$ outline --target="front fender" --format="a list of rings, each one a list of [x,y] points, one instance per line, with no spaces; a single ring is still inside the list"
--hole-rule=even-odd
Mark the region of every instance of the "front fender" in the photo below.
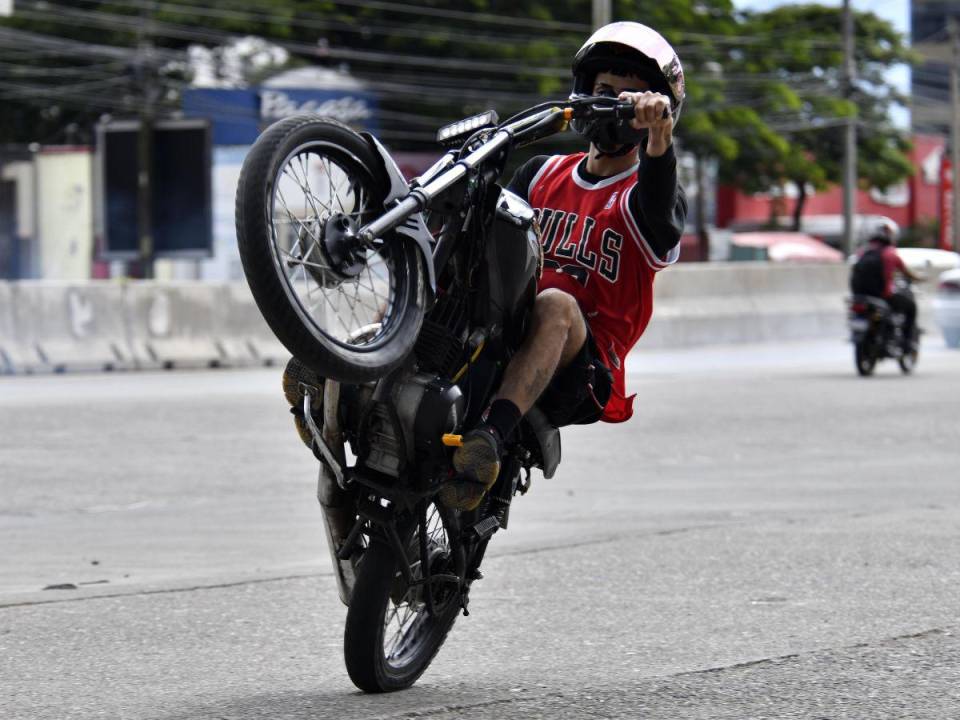
[[[420,251],[427,271],[431,301],[436,295],[436,273],[433,257],[433,238],[428,229],[421,213],[416,213],[395,229],[397,233],[413,240]],[[390,183],[384,201],[385,208],[389,208],[393,203],[409,194],[409,185],[389,152],[377,138],[368,132],[362,132],[361,135],[375,153],[382,165],[382,170]]]

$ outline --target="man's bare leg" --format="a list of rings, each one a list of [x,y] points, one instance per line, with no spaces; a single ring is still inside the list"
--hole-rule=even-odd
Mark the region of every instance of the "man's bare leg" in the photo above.
[[[520,349],[511,360],[506,370],[497,398],[507,399],[514,403],[522,415],[527,413],[549,384],[556,371],[568,365],[580,350],[586,340],[587,332],[581,311],[571,295],[557,289],[548,289],[537,295],[530,329]]]
[[[491,406],[485,423],[465,435],[463,444],[454,454],[453,465],[463,477],[460,481],[446,484],[441,491],[441,498],[446,505],[463,510],[472,510],[481,502],[485,493],[494,484],[499,473],[501,444],[510,434],[523,415],[527,413],[548,385],[556,371],[570,363],[586,341],[587,329],[577,303],[571,295],[555,289],[548,289],[537,295],[530,330],[516,355],[510,361],[496,399]]]

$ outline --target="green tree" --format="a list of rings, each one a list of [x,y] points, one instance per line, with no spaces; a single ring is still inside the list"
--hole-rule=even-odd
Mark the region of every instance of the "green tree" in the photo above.
[[[789,182],[797,187],[798,197],[793,216],[793,229],[799,230],[808,186],[821,190],[842,180],[843,127],[852,117],[858,124],[858,176],[862,186],[885,189],[913,173],[908,154],[911,145],[902,131],[891,125],[890,110],[906,102],[889,82],[887,72],[897,63],[911,62],[913,58],[902,37],[889,23],[868,12],[855,12],[855,59],[857,83],[849,94],[843,77],[842,16],[840,9],[815,5],[794,5],[746,16],[742,29],[747,37],[780,38],[776,48],[752,42],[744,45],[735,64],[741,72],[767,80],[758,85],[757,105],[769,128],[789,142],[785,153],[764,157],[758,165],[755,157],[738,155],[725,174],[761,176],[768,189]],[[744,187],[756,191],[755,182]]]

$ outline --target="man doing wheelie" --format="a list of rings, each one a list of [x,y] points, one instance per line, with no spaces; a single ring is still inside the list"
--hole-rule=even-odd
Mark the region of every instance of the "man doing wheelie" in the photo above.
[[[654,275],[677,260],[688,204],[678,181],[672,135],[684,98],[684,75],[677,55],[662,36],[650,28],[635,22],[617,22],[601,28],[588,39],[573,60],[573,97],[605,96],[633,102],[634,116],[628,125],[615,121],[574,121],[574,128],[591,143],[587,152],[564,156],[536,156],[519,169],[508,187],[534,208],[541,228],[545,262],[528,334],[506,369],[499,391],[478,426],[466,434],[452,461],[460,476],[441,490],[441,499],[449,506],[463,510],[474,509],[497,479],[504,447],[523,416],[537,403],[554,426],[597,422],[622,422],[631,418],[633,397],[625,394],[625,357],[643,333],[652,315]]]

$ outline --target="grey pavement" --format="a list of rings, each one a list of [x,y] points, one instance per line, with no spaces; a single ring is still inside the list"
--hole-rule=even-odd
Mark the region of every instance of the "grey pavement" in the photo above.
[[[509,530],[496,536],[472,597],[470,618],[460,618],[432,667],[412,690],[388,696],[364,696],[353,690],[342,664],[343,609],[330,572],[314,495],[315,463],[294,437],[280,392],[277,370],[0,377],[0,718],[960,718],[960,354],[929,341],[915,377],[904,377],[889,363],[868,381],[855,377],[850,348],[839,342],[636,353],[629,360],[638,413],[629,423],[565,429],[563,464],[553,480],[535,477],[531,493],[515,502]],[[74,584],[75,590],[41,590],[53,584]]]

